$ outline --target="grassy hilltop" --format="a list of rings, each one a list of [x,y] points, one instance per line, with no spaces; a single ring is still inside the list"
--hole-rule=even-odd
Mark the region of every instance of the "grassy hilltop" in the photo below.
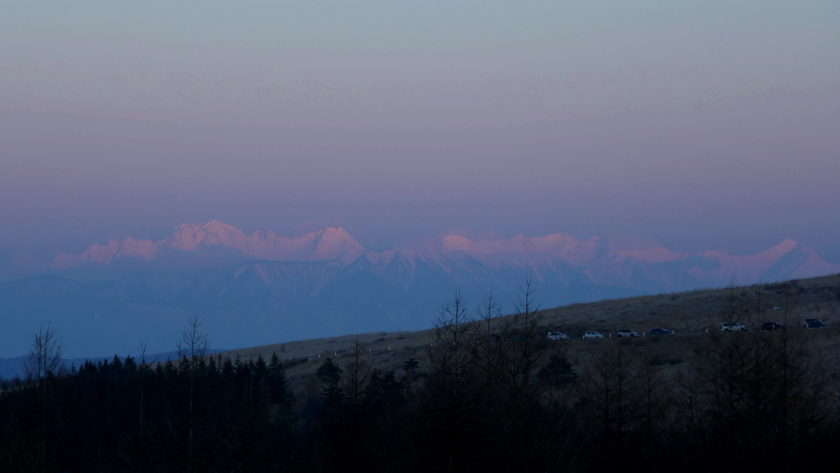
[[[691,355],[696,344],[711,332],[719,332],[721,322],[739,321],[754,331],[759,330],[762,323],[771,321],[785,324],[791,330],[805,330],[803,323],[804,318],[821,318],[827,325],[825,329],[808,331],[811,349],[823,360],[840,360],[840,344],[835,337],[840,335],[840,275],[822,277],[759,285],[701,290],[680,293],[645,296],[569,305],[540,311],[540,324],[546,333],[550,330],[562,331],[571,337],[565,341],[546,341],[540,345],[542,349],[551,350],[562,344],[566,356],[579,373],[583,370],[588,358],[607,344],[616,342],[615,333],[623,329],[631,329],[647,336],[628,341],[638,354],[672,365],[681,363]],[[275,352],[286,362],[292,361],[287,370],[287,376],[292,386],[300,392],[312,378],[320,363],[329,357],[340,365],[351,359],[351,351],[357,339],[367,351],[366,358],[370,365],[383,371],[398,370],[408,358],[418,359],[421,371],[427,361],[427,350],[433,339],[434,329],[419,331],[381,332],[297,341],[228,351],[221,355],[247,359],[261,356],[268,360]],[[597,340],[582,340],[582,334],[588,330],[596,330],[613,339]],[[656,326],[676,331],[673,336],[650,337],[647,333]],[[835,371],[830,374],[836,382],[840,377],[840,362],[827,364]],[[483,301],[464,301],[470,307],[479,307]],[[496,326],[513,315],[507,315],[492,321]],[[476,321],[480,316],[471,314]]]

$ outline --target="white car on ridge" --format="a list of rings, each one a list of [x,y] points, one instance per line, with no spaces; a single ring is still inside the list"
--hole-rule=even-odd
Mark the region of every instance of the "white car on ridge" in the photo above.
[[[598,332],[594,331],[588,331],[583,335],[583,339],[600,339],[604,338],[604,336]]]
[[[731,323],[721,323],[721,332],[735,332],[748,331],[748,327],[736,322]]]

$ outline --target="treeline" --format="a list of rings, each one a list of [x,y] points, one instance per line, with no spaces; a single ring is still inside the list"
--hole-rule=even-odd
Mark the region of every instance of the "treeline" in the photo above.
[[[835,392],[828,392],[824,367],[800,334],[781,331],[769,333],[713,334],[697,346],[693,358],[677,365],[645,355],[638,341],[601,343],[579,374],[573,371],[562,342],[549,342],[527,291],[517,315],[500,319],[491,300],[479,318],[469,317],[460,297],[443,310],[424,360],[407,359],[399,369],[385,371],[373,367],[364,346],[357,341],[346,362],[323,361],[308,391],[296,399],[288,387],[283,363],[277,358],[245,360],[203,355],[207,344],[196,323],[184,333],[180,360],[157,364],[130,358],[88,364],[64,373],[50,350],[34,350],[27,382],[4,388],[0,401],[0,471],[155,471],[168,472],[287,471],[605,471],[806,470],[833,463],[840,430]]]
[[[2,471],[148,471],[231,471],[235,471],[251,460],[287,457],[293,436],[293,398],[286,388],[283,366],[275,356],[268,362],[261,359],[245,361],[208,357],[168,362],[153,367],[130,358],[86,364],[64,376],[47,376],[24,387],[5,390],[0,401],[2,416]]]

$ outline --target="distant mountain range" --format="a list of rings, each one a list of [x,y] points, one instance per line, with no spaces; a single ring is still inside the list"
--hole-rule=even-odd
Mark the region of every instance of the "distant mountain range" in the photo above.
[[[368,250],[342,228],[330,228],[290,239],[265,230],[248,235],[232,226],[214,220],[203,224],[182,224],[170,235],[157,241],[128,238],[91,246],[79,254],[58,254],[48,273],[0,284],[0,317],[8,326],[0,330],[1,356],[21,355],[28,347],[27,334],[35,332],[41,320],[50,320],[65,338],[65,349],[77,356],[102,356],[136,347],[142,338],[152,351],[171,351],[187,316],[198,312],[216,346],[236,347],[355,332],[425,328],[431,325],[440,306],[460,288],[470,304],[477,305],[490,288],[510,312],[526,278],[531,277],[539,300],[545,307],[610,298],[723,286],[729,283],[748,284],[817,276],[840,272],[840,267],[828,263],[808,247],[788,239],[757,255],[739,256],[720,251],[681,253],[658,247],[615,249],[596,236],[583,241],[564,234],[506,239],[472,239],[458,235],[446,235],[437,244],[420,252],[401,249],[380,251]]]

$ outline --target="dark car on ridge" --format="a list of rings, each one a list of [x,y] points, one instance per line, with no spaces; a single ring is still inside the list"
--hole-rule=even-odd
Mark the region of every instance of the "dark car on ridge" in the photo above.
[[[761,325],[761,331],[768,331],[781,330],[787,328],[783,325],[775,322],[767,322]]]
[[[674,332],[661,328],[656,328],[650,331],[650,335],[661,335],[674,334]]]
[[[819,319],[805,319],[805,327],[809,329],[817,328],[821,328],[825,327],[825,324]]]

